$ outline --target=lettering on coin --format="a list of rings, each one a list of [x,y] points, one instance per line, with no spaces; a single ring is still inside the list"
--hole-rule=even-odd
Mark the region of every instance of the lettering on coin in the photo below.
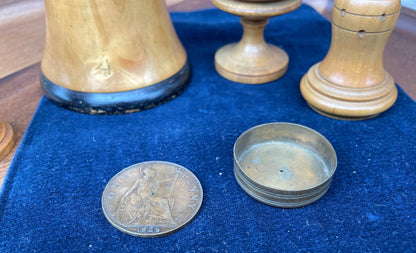
[[[202,188],[198,180],[194,174],[182,166],[173,163],[165,162],[146,162],[131,166],[121,171],[111,179],[104,191],[102,199],[102,207],[106,217],[112,225],[123,232],[136,236],[145,237],[151,237],[164,235],[175,231],[187,224],[197,213],[202,203]]]

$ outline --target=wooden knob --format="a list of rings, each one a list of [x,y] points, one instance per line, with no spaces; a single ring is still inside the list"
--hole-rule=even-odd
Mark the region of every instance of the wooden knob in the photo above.
[[[14,146],[15,145],[14,134],[13,129],[9,123],[0,121],[0,161],[4,159],[10,152]]]
[[[303,78],[301,82],[301,90],[302,94],[312,108],[323,114],[332,117],[346,119],[363,119],[375,116],[391,107],[397,98],[397,90],[390,74],[385,71],[383,64],[383,54],[385,46],[398,19],[400,8],[400,1],[393,0],[375,1],[338,0],[334,3],[332,19],[332,39],[329,51],[323,61],[313,66]]]

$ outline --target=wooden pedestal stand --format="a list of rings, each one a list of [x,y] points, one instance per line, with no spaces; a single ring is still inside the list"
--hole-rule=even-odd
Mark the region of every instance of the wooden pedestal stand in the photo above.
[[[12,129],[11,125],[5,122],[0,121],[0,161],[4,159],[10,152],[15,144],[13,129]]]
[[[335,0],[332,19],[332,37],[331,46],[327,55],[323,61],[314,65],[303,78],[300,86],[303,97],[314,110],[324,115],[335,118],[351,120],[359,120],[373,117],[386,110],[393,105],[397,97],[397,90],[392,76],[383,69],[383,51],[398,18],[400,9],[400,1],[375,1],[365,0],[361,1],[343,0]]]
[[[284,75],[287,69],[289,59],[286,53],[281,49],[275,46],[268,44],[264,41],[263,33],[269,18],[287,13],[295,9],[300,6],[302,0],[287,0],[263,2],[251,1],[229,0],[211,0],[219,9],[237,16],[241,17],[241,23],[244,29],[244,33],[240,42],[227,45],[217,51],[215,57],[215,66],[218,73],[227,79],[237,82],[249,84],[259,84],[273,81]]]

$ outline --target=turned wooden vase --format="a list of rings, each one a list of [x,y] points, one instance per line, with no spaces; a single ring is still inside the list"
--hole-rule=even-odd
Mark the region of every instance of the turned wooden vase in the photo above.
[[[62,106],[76,111],[94,114],[115,114],[143,110],[160,104],[179,95],[184,89],[189,73],[189,67],[186,53],[173,27],[165,2],[161,0],[142,1],[130,0],[77,0],[65,1],[45,0],[47,30],[45,48],[41,66],[42,70],[41,83],[45,93],[52,101]]]

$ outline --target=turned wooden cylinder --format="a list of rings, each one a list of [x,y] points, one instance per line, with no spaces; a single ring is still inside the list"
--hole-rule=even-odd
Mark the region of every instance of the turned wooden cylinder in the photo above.
[[[385,46],[398,19],[400,8],[400,0],[382,0],[378,1],[364,0],[335,0],[332,17],[332,39],[330,49],[323,61],[313,66],[303,78],[301,82],[301,90],[302,94],[312,108],[321,113],[334,118],[351,119],[363,119],[373,117],[386,110],[393,105],[397,97],[397,90],[390,74],[385,71],[383,64],[383,54]]]
[[[175,32],[164,0],[141,1],[129,0],[97,0],[87,1],[81,0],[63,1],[45,0],[47,28],[44,55],[42,61],[42,85],[46,95],[58,104],[73,110],[90,113],[121,113],[140,110],[154,106],[179,94],[184,88],[185,82],[189,75],[189,67],[186,53]]]

